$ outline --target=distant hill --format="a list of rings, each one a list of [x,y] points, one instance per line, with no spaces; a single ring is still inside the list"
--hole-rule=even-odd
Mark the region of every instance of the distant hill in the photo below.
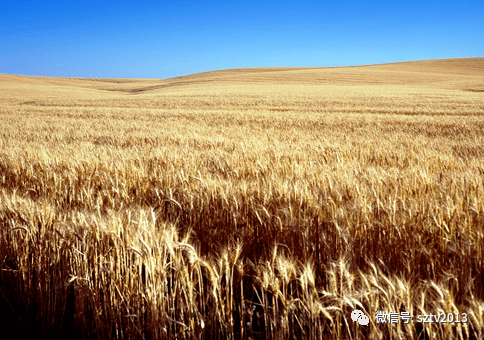
[[[244,68],[212,71],[165,79],[98,79],[76,78],[40,77],[9,75],[0,75],[0,86],[16,85],[35,85],[73,87],[133,94],[154,93],[168,88],[217,84],[261,84],[284,85],[290,84],[353,85],[357,84],[374,85],[431,85],[441,88],[456,89],[477,92],[484,92],[484,57],[474,58],[446,59],[402,62],[396,63],[359,66],[311,68]]]

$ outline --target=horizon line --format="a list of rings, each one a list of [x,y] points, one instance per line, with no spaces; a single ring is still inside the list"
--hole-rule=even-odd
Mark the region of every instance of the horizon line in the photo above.
[[[400,61],[396,61],[383,63],[361,64],[355,65],[331,66],[271,66],[241,67],[221,69],[216,69],[205,71],[190,73],[172,77],[162,78],[151,77],[145,78],[130,78],[108,77],[79,77],[57,76],[29,75],[6,73],[0,73],[0,75],[5,75],[23,77],[48,78],[62,78],[69,79],[92,80],[110,79],[112,80],[116,79],[123,80],[151,79],[156,80],[165,80],[174,79],[207,73],[241,70],[258,70],[264,69],[283,70],[321,69],[348,68],[366,67],[371,66],[389,65],[416,62],[452,60],[484,58],[484,56],[473,56],[471,57],[460,57],[440,58],[420,59]]]

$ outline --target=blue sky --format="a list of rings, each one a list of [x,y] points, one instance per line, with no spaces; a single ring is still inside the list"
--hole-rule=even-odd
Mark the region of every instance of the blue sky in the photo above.
[[[240,1],[132,1],[0,1],[0,73],[28,75],[82,77],[164,78],[218,69],[246,67],[291,66],[296,67],[358,65],[424,59],[484,56],[484,0],[442,1],[411,0],[401,1]]]

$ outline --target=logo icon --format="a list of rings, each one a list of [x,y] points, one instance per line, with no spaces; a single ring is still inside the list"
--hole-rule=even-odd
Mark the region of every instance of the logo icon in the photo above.
[[[357,322],[361,325],[363,325],[365,326],[369,324],[369,317],[365,315],[364,315],[362,311],[357,309],[358,310],[354,310],[351,314],[351,318],[353,322]]]

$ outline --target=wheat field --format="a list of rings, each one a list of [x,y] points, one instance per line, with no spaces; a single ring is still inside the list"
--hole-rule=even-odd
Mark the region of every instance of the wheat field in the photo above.
[[[263,68],[216,71],[168,79],[74,79],[0,75],[0,297],[4,328],[35,337],[93,339],[478,339],[484,338],[484,58],[465,58],[337,68]],[[411,313],[414,322],[376,323],[375,312]],[[416,315],[459,315],[462,322],[417,322]],[[371,319],[367,327],[351,321],[351,312],[358,308]]]

